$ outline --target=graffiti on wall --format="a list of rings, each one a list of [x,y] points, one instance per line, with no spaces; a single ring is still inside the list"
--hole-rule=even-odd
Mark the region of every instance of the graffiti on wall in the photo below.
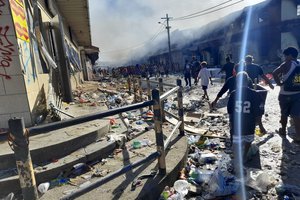
[[[32,62],[31,50],[30,46],[29,33],[28,26],[26,18],[26,12],[23,0],[9,0],[10,4],[11,13],[15,30],[15,33],[18,41],[20,61],[23,69],[24,74],[26,75],[25,78],[26,79],[28,84],[30,84],[33,79],[34,82],[37,76],[36,71]]]
[[[8,12],[8,3],[7,5],[5,0],[0,0],[0,17],[1,15],[0,29],[0,76],[4,77],[7,79],[11,79],[11,75],[10,77],[7,72],[7,68],[11,67],[14,57],[13,59],[13,54],[16,53],[16,48],[13,40],[15,40],[10,33],[14,33],[13,32],[12,22]]]
[[[32,59],[31,55],[30,44],[29,43],[25,41],[20,40],[18,41],[19,45],[19,52],[21,64],[23,67],[24,73],[26,76],[27,83],[30,84],[32,80],[35,81],[37,77],[37,75],[34,67],[32,64]]]
[[[27,42],[29,42],[29,36],[28,29],[25,12],[24,5],[22,0],[10,0],[11,11],[13,18],[15,28],[17,37],[18,38]]]

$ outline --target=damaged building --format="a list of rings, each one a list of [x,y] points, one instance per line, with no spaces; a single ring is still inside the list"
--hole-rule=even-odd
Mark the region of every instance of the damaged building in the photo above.
[[[9,119],[13,117],[23,117],[26,126],[31,126],[40,122],[44,119],[47,114],[50,104],[57,107],[61,100],[68,102],[73,101],[72,92],[82,81],[91,79],[92,67],[93,63],[98,59],[98,55],[99,49],[91,45],[91,37],[89,15],[89,8],[87,0],[57,0],[53,1],[43,0],[0,0],[0,111],[0,128],[7,128]]]
[[[224,65],[226,56],[230,56],[234,62],[239,62],[242,45],[248,10],[252,8],[252,13],[250,19],[248,41],[246,53],[254,56],[256,63],[267,66],[264,68],[269,72],[282,61],[281,53],[287,46],[294,46],[299,49],[300,45],[300,0],[267,0],[251,7],[247,7],[240,11],[231,14],[219,20],[210,23],[198,30],[198,36],[189,43],[182,46],[176,44],[176,38],[172,46],[172,61],[183,68],[185,59],[191,60],[194,55],[200,61],[206,60],[210,66]],[[161,62],[165,63],[168,59],[167,49],[162,52],[150,57],[148,62],[153,63]],[[171,39],[172,42],[172,34]]]

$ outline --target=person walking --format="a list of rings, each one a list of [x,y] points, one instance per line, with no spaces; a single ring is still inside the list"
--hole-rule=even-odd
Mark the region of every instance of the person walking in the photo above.
[[[199,61],[198,62],[195,56],[192,57],[191,66],[191,76],[192,76],[194,80],[194,84],[197,85],[198,81],[198,78],[197,77],[201,68]]]
[[[230,137],[233,145],[234,153],[240,153],[237,148],[240,142],[242,146],[242,154],[244,162],[248,160],[251,157],[248,157],[248,152],[252,142],[254,141],[254,137],[256,122],[257,117],[260,115],[261,111],[260,111],[263,101],[261,97],[256,90],[254,90],[248,87],[249,82],[248,79],[249,79],[248,75],[244,70],[236,75],[236,80],[237,84],[236,89],[230,95],[227,106],[227,111],[229,115],[230,125]],[[234,155],[238,158],[240,156]],[[239,163],[238,161],[234,163]]]
[[[225,72],[225,81],[229,79],[232,75],[233,77],[233,71],[235,64],[232,62],[231,61],[230,57],[227,57],[226,60],[226,64],[224,65],[223,66],[220,71],[219,74],[223,72]]]
[[[202,97],[203,99],[207,98],[205,99],[209,100],[209,97],[207,91],[209,83],[210,81],[211,85],[213,85],[210,72],[208,71],[207,66],[207,62],[203,61],[202,63],[201,61],[201,69],[199,73],[197,78],[197,82],[198,82],[200,78],[201,80],[201,85],[204,93]]]
[[[184,71],[184,77],[186,84],[186,86],[191,87],[191,66],[188,61],[189,60],[185,60]]]
[[[247,72],[248,76],[250,77],[254,84],[259,82],[259,77],[260,77],[268,84],[271,89],[274,89],[274,87],[271,82],[264,74],[262,68],[258,65],[253,63],[254,60],[252,55],[247,55],[245,58],[245,63],[244,65],[242,64],[241,63],[237,65],[236,73],[243,71]]]
[[[266,100],[266,96],[267,92],[264,88],[257,84],[259,81],[260,76],[271,89],[274,89],[274,87],[269,79],[265,76],[263,71],[261,67],[258,65],[253,63],[254,60],[252,55],[247,55],[245,58],[245,63],[240,63],[235,67],[237,68],[236,71],[237,73],[243,71],[247,72],[248,75],[254,84],[254,88],[262,92],[261,94],[265,93],[264,101]],[[262,134],[266,134],[267,132],[262,123],[262,117],[264,113],[264,109],[262,109],[261,114],[261,116],[257,118],[257,123],[259,126],[260,131]]]
[[[300,89],[299,85],[300,79],[300,63],[297,59],[298,55],[298,50],[294,47],[287,47],[283,52],[284,58],[285,56],[285,61],[277,68],[273,72],[273,76],[276,84],[280,86],[280,90],[278,98],[281,111],[281,117],[280,119],[281,127],[279,130],[279,135],[286,136],[286,129],[288,116],[291,116],[294,122],[296,133],[295,137],[293,138],[295,142],[299,143],[300,141]]]

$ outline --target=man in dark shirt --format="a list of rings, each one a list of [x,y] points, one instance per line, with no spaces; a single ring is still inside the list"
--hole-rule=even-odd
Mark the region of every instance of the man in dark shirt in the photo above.
[[[191,67],[191,76],[192,76],[194,80],[194,84],[197,85],[198,81],[197,83],[198,79],[198,75],[201,68],[199,61],[197,61],[196,57],[194,57],[192,58]]]
[[[186,83],[186,87],[187,86],[191,87],[191,66],[188,61],[189,60],[185,60],[184,73],[184,78]]]
[[[246,71],[249,77],[252,79],[253,83],[258,83],[259,79],[259,77],[263,78],[265,80],[266,84],[268,84],[271,89],[274,89],[274,87],[269,79],[265,76],[261,67],[256,64],[253,63],[253,56],[249,55],[248,54],[245,58],[245,65],[238,65],[236,71],[237,73],[242,71]]]
[[[226,81],[221,89],[217,95],[217,96],[213,102],[212,103],[212,107],[216,107],[215,106],[220,98],[228,91],[229,94],[234,90],[236,89],[236,76],[231,76],[231,77],[226,80],[228,81]],[[248,77],[248,87],[253,88],[253,84],[252,80]]]
[[[223,66],[220,71],[219,73],[225,72],[225,81],[231,77],[233,75],[234,63],[232,62],[231,61],[230,57],[227,57],[226,60],[226,64],[224,65]]]
[[[262,101],[261,97],[258,92],[248,87],[249,82],[248,81],[248,76],[246,72],[239,72],[236,77],[237,87],[230,95],[227,106],[227,110],[229,115],[230,121],[230,133],[234,148],[238,143],[242,143],[243,154],[245,159],[246,159],[247,154],[252,142],[253,142],[256,123],[256,120],[259,116],[261,112],[260,110],[262,107],[261,105],[263,101]]]
[[[227,80],[217,95],[215,99],[211,104],[211,106],[213,109],[216,105],[219,99],[228,91],[229,95],[233,90],[235,90],[237,85],[236,82],[236,76],[232,76]],[[264,113],[264,111],[263,106],[261,110],[260,116],[257,117],[257,123],[260,129],[260,132],[263,134],[267,133],[267,132],[264,127],[262,123],[262,116]],[[247,75],[248,79],[248,87],[252,89],[253,89],[253,83],[250,77],[248,76]],[[263,89],[260,94],[261,96],[265,95],[263,93],[267,91],[262,88],[263,87],[258,87]],[[264,99],[265,100],[266,96]]]

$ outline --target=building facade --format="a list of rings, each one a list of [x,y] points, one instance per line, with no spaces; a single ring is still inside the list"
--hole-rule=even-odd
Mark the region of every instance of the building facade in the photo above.
[[[89,58],[88,54],[98,54],[99,49],[91,45],[91,38],[89,22],[88,0],[74,0],[70,7],[70,1],[64,0],[54,0],[50,1],[46,0],[0,0],[0,111],[0,128],[8,128],[8,119],[15,117],[23,117],[25,121],[25,126],[31,126],[40,122],[47,114],[50,102],[56,107],[57,99],[61,99],[67,102],[73,101],[72,92],[83,80],[88,80],[88,78],[93,60]]]
[[[188,43],[180,49],[172,48],[172,52],[178,52],[172,56],[174,61],[178,58],[183,60],[176,62],[181,63],[181,69],[183,69],[184,59],[191,60],[194,55],[200,61],[206,60],[210,66],[224,65],[226,56],[230,56],[234,62],[239,62],[240,58],[243,39],[245,32],[246,22],[250,8],[251,12],[246,53],[254,56],[255,62],[261,65],[274,66],[280,63],[282,59],[281,53],[287,46],[294,46],[299,49],[300,45],[300,0],[267,0],[251,7],[247,7],[240,11],[231,14],[207,25],[199,30],[205,30],[205,33],[199,33],[200,37],[197,39]],[[161,61],[168,58],[162,58],[168,54],[162,54],[151,56],[150,61],[155,61],[157,56]],[[181,56],[177,55],[180,50]],[[271,70],[267,68],[267,73]]]

